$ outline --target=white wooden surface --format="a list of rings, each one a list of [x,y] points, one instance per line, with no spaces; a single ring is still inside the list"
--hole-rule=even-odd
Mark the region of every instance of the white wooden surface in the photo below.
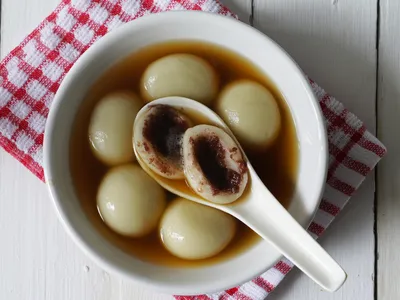
[[[44,185],[7,154],[0,149],[0,235],[1,239],[0,256],[0,299],[89,299],[171,299],[170,295],[160,295],[106,273],[86,258],[67,236],[56,218]],[[318,82],[364,120],[369,130],[375,131],[376,48],[377,0],[337,0],[222,0],[242,18],[271,36],[291,54],[308,75]],[[348,206],[322,238],[321,243],[346,270],[349,275],[348,281],[340,291],[334,294],[326,294],[299,272],[293,271],[268,299],[277,300],[326,300],[367,300],[374,299],[374,211],[374,177],[370,176]],[[397,74],[397,83],[400,79],[399,58],[395,45],[399,46],[399,39],[391,36],[391,32],[398,34],[400,9],[394,0],[381,0],[382,14],[392,19],[389,23],[382,23],[381,43],[383,48],[380,58],[382,69],[380,77],[383,84],[380,90],[380,116],[390,114],[392,118],[382,118],[380,125],[381,136],[388,145],[395,145],[394,136],[382,130],[387,126],[397,125],[395,116],[399,107],[391,107],[387,102],[399,97],[400,91],[392,74]],[[2,0],[1,21],[1,56],[5,55],[56,6],[58,0]],[[396,177],[389,178],[395,167],[387,163],[382,165],[380,185],[381,196],[389,199],[380,206],[380,216],[386,212],[386,221],[378,224],[379,236],[385,236],[385,232],[394,233],[395,215],[400,209],[397,201],[397,210],[390,210],[397,200]],[[386,248],[394,238],[389,234],[379,242],[379,247],[386,250],[379,263],[379,291],[382,299],[399,299],[400,294],[389,294],[390,286],[389,276],[393,275],[400,265],[400,260],[395,251]],[[396,258],[398,263],[387,272],[383,272]]]
[[[400,244],[400,198],[399,173],[400,159],[398,155],[400,148],[398,129],[400,125],[399,115],[400,111],[400,20],[400,2],[395,0],[381,0],[380,7],[381,15],[379,47],[379,75],[378,80],[379,84],[378,97],[378,132],[379,136],[388,148],[388,156],[381,164],[378,171],[378,224],[377,228],[379,240],[378,245],[378,288],[377,292],[379,299],[395,300],[400,298],[399,274],[400,258],[398,249]]]

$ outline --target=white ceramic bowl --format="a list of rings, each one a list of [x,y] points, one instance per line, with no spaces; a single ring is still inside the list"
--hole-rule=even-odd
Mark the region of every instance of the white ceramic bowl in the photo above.
[[[85,253],[106,270],[123,276],[162,292],[184,295],[210,293],[226,289],[250,280],[274,265],[282,256],[266,242],[262,242],[246,252],[230,260],[214,265],[191,269],[168,268],[144,262],[123,252],[104,238],[94,227],[84,214],[73,188],[69,167],[69,141],[73,122],[76,112],[89,88],[103,72],[117,61],[144,46],[165,41],[185,39],[206,41],[228,48],[250,60],[269,76],[283,94],[294,117],[299,145],[299,172],[295,195],[289,210],[299,223],[306,227],[317,209],[323,189],[327,166],[327,141],[324,125],[318,103],[307,81],[299,68],[285,52],[270,39],[258,31],[236,20],[212,14],[199,12],[168,12],[155,15],[146,16],[122,26],[108,34],[92,46],[76,63],[64,79],[53,102],[47,122],[44,145],[45,178],[60,219],[68,232]]]

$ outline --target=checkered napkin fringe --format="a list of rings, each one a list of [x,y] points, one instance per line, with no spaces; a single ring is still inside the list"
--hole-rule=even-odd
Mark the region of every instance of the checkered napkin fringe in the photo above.
[[[108,32],[122,24],[147,14],[170,10],[198,10],[212,12],[233,17],[237,17],[216,0],[63,0],[55,10],[0,63],[0,145],[43,181],[44,177],[42,167],[43,159],[43,137],[46,119],[54,96],[64,76],[81,54],[97,40]],[[314,92],[317,96],[326,120],[329,142],[329,169],[325,191],[318,211],[308,231],[315,238],[320,236],[341,210],[368,174],[385,154],[386,149],[365,127],[357,117],[345,109],[343,105],[328,94],[314,82],[309,80]],[[268,296],[294,266],[290,261],[283,259],[262,275],[243,285],[213,295],[185,296],[175,296],[177,300],[192,299],[224,299],[261,300]]]

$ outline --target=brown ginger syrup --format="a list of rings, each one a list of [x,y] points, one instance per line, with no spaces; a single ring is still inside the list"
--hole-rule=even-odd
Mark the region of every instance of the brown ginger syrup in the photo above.
[[[162,245],[157,230],[146,237],[137,239],[127,238],[119,235],[107,227],[100,217],[96,203],[96,193],[101,180],[108,168],[96,159],[93,155],[88,142],[88,128],[91,113],[96,103],[107,93],[121,89],[125,89],[133,91],[140,95],[140,78],[147,66],[152,62],[166,55],[177,53],[190,53],[206,59],[216,70],[220,78],[220,90],[227,84],[238,79],[249,79],[259,82],[269,89],[276,99],[279,106],[282,119],[282,128],[276,141],[267,150],[251,149],[244,149],[259,176],[274,195],[285,207],[289,206],[294,191],[297,174],[298,160],[298,144],[293,119],[285,101],[275,85],[253,64],[235,53],[215,45],[194,41],[177,41],[150,46],[130,55],[118,62],[103,74],[90,89],[80,108],[76,117],[70,143],[70,161],[71,173],[77,195],[86,214],[93,224],[105,238],[125,252],[145,261],[160,265],[180,267],[193,267],[217,263],[233,257],[259,243],[262,239],[245,225],[238,221],[238,229],[234,238],[228,246],[219,254],[211,258],[194,261],[183,260],[172,255]],[[197,124],[208,122],[200,116],[190,113],[189,117]],[[175,181],[174,184],[180,188],[190,190],[184,181]],[[173,195],[169,194],[169,199],[174,199]]]

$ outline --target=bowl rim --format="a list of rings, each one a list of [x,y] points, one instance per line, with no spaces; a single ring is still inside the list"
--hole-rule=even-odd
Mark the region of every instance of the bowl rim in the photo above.
[[[96,52],[100,52],[104,46],[106,47],[109,41],[117,37],[121,37],[129,33],[130,29],[142,24],[156,22],[162,22],[162,19],[186,17],[184,18],[213,18],[215,22],[221,22],[230,23],[233,31],[235,27],[247,28],[246,30],[253,35],[257,35],[257,39],[262,39],[274,48],[283,54],[292,67],[293,71],[298,73],[300,79],[303,86],[311,101],[321,132],[321,149],[322,165],[320,171],[319,181],[314,184],[319,187],[318,199],[315,205],[314,210],[306,223],[301,225],[306,228],[309,226],[317,211],[323,194],[328,168],[328,142],[325,123],[322,112],[317,99],[304,73],[290,55],[273,40],[263,33],[247,24],[232,18],[214,13],[199,11],[167,11],[143,16],[135,20],[122,25],[98,40],[84,53],[75,62],[62,81],[50,108],[45,128],[43,148],[43,160],[44,176],[47,187],[59,220],[68,234],[83,252],[101,268],[112,273],[134,281],[148,288],[164,293],[186,295],[199,295],[198,291],[192,292],[186,288],[182,288],[177,284],[154,282],[125,270],[122,270],[107,259],[94,250],[95,247],[85,240],[72,224],[68,221],[68,215],[61,205],[61,197],[56,187],[53,183],[52,169],[50,165],[52,154],[50,150],[52,141],[50,137],[56,123],[57,112],[60,106],[61,100],[69,89],[77,72],[85,66]],[[249,278],[245,278],[240,282],[235,283],[235,285],[240,285],[251,280],[269,269],[273,265],[264,267],[262,271]],[[215,287],[208,291],[200,292],[203,293],[212,293],[231,288],[232,284],[227,286]],[[277,262],[283,258],[281,255],[276,261]]]

